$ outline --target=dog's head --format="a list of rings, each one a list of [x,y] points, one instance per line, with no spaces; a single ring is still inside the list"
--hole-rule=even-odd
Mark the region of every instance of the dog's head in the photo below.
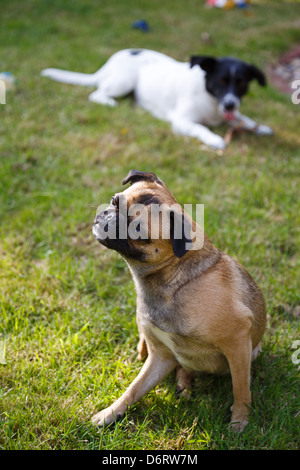
[[[158,264],[172,258],[182,258],[193,245],[190,239],[191,231],[197,225],[186,215],[181,207],[167,189],[164,183],[153,173],[131,170],[123,181],[123,185],[130,183],[129,187],[124,191],[113,196],[110,205],[99,211],[94,221],[93,233],[99,242],[108,248],[115,250],[128,260],[135,260],[143,263]]]
[[[192,67],[198,64],[206,73],[206,90],[218,100],[220,110],[226,120],[234,120],[235,116],[235,112],[238,108],[242,97],[247,93],[250,81],[256,79],[261,86],[266,86],[266,79],[262,71],[255,66],[234,58],[217,58],[206,56],[192,56],[190,62]]]

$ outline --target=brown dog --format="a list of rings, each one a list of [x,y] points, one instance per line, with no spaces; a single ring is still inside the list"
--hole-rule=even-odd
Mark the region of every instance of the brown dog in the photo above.
[[[127,409],[157,385],[168,374],[176,368],[178,382],[177,389],[187,395],[194,371],[204,371],[210,373],[231,372],[234,399],[231,421],[233,428],[242,431],[247,423],[251,403],[250,374],[251,361],[257,356],[266,322],[265,304],[262,293],[248,273],[234,260],[214,247],[200,227],[185,214],[161,180],[153,173],[146,173],[132,170],[122,183],[132,183],[125,191],[113,197],[111,205],[98,214],[94,222],[93,233],[104,246],[116,250],[125,258],[134,279],[137,295],[137,320],[140,336],[138,347],[139,358],[148,355],[141,371],[126,391],[116,402],[93,417],[93,422],[100,426],[108,425],[121,417]],[[162,223],[163,215],[152,210],[156,206],[163,207],[169,218],[166,230]],[[195,249],[197,236],[201,241],[201,248]],[[135,204],[140,211],[129,211]],[[152,236],[154,227],[159,236]],[[178,237],[178,227],[182,228]],[[141,213],[144,207],[143,218]]]

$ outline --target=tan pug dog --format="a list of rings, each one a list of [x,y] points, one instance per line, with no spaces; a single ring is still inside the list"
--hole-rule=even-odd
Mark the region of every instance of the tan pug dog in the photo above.
[[[139,374],[121,397],[109,407],[96,414],[92,421],[99,426],[106,426],[122,417],[129,406],[133,405],[158,384],[166,376],[175,368],[178,381],[177,390],[184,394],[189,393],[193,374],[198,371],[219,374],[230,370],[232,381],[234,402],[232,408],[231,424],[235,430],[243,430],[248,421],[251,402],[250,381],[251,362],[260,350],[260,343],[266,324],[266,313],[263,295],[249,274],[236,261],[216,248],[209,240],[201,228],[179,206],[164,184],[155,174],[132,170],[124,180],[123,184],[130,182],[131,186],[113,197],[110,206],[98,214],[94,222],[93,233],[100,243],[120,253],[127,262],[135,283],[137,295],[137,320],[140,336],[138,347],[139,358],[148,356]]]

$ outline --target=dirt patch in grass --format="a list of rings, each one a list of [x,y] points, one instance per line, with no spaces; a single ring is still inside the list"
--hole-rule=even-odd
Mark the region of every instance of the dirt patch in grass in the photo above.
[[[282,55],[277,62],[272,63],[268,66],[267,70],[267,74],[271,83],[272,83],[274,87],[278,89],[284,93],[291,93],[293,90],[291,84],[296,80],[300,80],[300,44],[296,44],[289,50]]]

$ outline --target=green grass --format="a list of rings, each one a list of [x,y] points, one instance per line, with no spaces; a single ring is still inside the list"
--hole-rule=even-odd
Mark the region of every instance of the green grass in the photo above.
[[[299,445],[299,370],[292,360],[292,343],[300,338],[297,308],[300,304],[299,293],[299,107],[271,86],[264,90],[254,83],[242,106],[243,113],[276,129],[274,137],[261,138],[247,134],[237,135],[222,156],[204,147],[196,140],[173,135],[168,124],[162,123],[124,99],[115,110],[88,102],[89,89],[55,83],[40,77],[40,70],[48,66],[90,72],[95,71],[114,52],[125,47],[145,47],[162,51],[182,60],[196,53],[238,56],[263,68],[300,39],[299,25],[300,3],[271,0],[255,3],[248,13],[242,10],[222,11],[203,8],[204,2],[184,1],[84,1],[11,0],[1,3],[0,69],[12,72],[18,78],[18,90],[7,93],[7,105],[1,105],[0,166],[0,345],[0,449],[296,449]],[[192,401],[175,399],[173,376],[167,379],[127,413],[124,419],[113,428],[98,430],[91,425],[90,417],[120,395],[137,374],[141,366],[136,357],[135,293],[132,280],[124,261],[116,254],[98,245],[90,231],[98,204],[109,202],[112,194],[121,189],[121,182],[131,168],[156,172],[181,203],[205,203],[205,229],[213,243],[236,258],[249,270],[264,291],[268,312],[268,325],[263,342],[263,353],[254,365],[252,373],[253,408],[250,422],[242,435],[233,435],[228,427],[232,394],[230,377],[200,376],[196,378]],[[152,28],[148,34],[131,29],[132,21],[144,17]],[[208,32],[212,40],[208,43],[201,39],[201,32]],[[227,129],[222,126],[218,131],[223,136]]]

